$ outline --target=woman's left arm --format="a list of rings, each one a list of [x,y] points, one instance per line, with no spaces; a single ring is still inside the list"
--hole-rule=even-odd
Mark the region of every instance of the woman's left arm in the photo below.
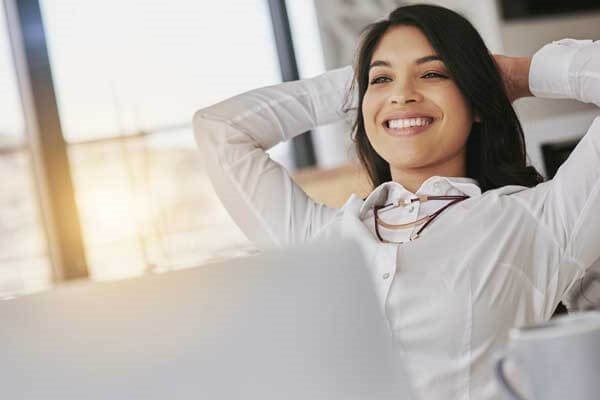
[[[512,57],[499,54],[494,54],[493,57],[501,74],[507,95],[511,102],[523,97],[533,96],[529,87],[529,76],[531,64],[531,57]]]
[[[559,256],[554,284],[558,295],[590,266],[600,257],[600,117],[596,117],[587,131],[569,157],[560,167],[552,180],[538,185],[534,188],[517,193],[515,197],[523,202],[553,239],[558,247]],[[564,39],[546,45],[536,52],[532,58],[528,76],[529,91],[536,97],[551,98],[569,98],[600,106],[600,41]]]

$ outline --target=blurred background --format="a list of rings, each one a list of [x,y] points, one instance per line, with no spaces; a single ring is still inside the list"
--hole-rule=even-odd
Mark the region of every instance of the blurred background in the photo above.
[[[250,254],[257,251],[238,229],[219,202],[206,175],[193,138],[191,121],[194,111],[253,88],[311,76],[351,63],[359,31],[367,24],[385,15],[399,5],[418,2],[386,0],[204,0],[5,0],[0,12],[0,257],[0,297],[7,298],[44,289],[68,279],[105,280],[195,266],[216,260]],[[531,55],[545,43],[567,37],[600,40],[600,2],[579,0],[447,0],[425,2],[443,5],[461,13],[475,25],[492,52],[516,56]],[[294,179],[318,200],[339,208],[352,192],[363,196],[371,190],[353,155],[349,126],[336,124],[315,130],[269,150],[271,157],[293,172]],[[549,178],[584,133],[599,109],[570,100],[548,100],[529,98],[516,101],[515,107],[524,127],[531,162]]]

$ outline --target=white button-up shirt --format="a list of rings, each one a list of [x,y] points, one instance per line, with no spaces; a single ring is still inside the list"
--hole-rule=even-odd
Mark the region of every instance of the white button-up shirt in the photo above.
[[[600,118],[595,119],[586,134],[552,180],[533,187],[507,186],[481,193],[476,181],[465,178],[429,177],[415,194],[467,194],[470,198],[450,207],[429,224],[418,239],[400,244],[380,242],[374,234],[372,206],[416,196],[397,183],[390,181],[379,186],[364,200],[353,194],[340,210],[313,201],[296,185],[282,166],[272,160],[264,150],[318,126],[353,117],[341,111],[352,72],[351,67],[344,67],[312,78],[253,90],[199,111],[194,118],[196,138],[217,193],[233,218],[246,235],[262,248],[295,244],[320,238],[354,237],[363,247],[376,291],[414,387],[422,399],[491,399],[499,396],[490,366],[494,353],[506,346],[509,328],[548,320],[561,298],[600,255]],[[536,97],[569,98],[600,105],[600,41],[563,39],[546,45],[534,54],[529,76],[530,90]],[[384,215],[387,221],[414,221],[441,205],[430,201]],[[408,233],[388,232],[390,240],[400,239]]]

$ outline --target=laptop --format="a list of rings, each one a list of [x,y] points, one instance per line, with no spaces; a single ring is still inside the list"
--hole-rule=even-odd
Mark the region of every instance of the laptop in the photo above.
[[[367,272],[361,248],[351,240],[315,243],[187,269],[110,282],[81,281],[61,285],[52,290],[0,302],[0,328],[2,397],[8,399],[107,399],[209,399],[213,400],[252,399],[270,400],[351,399],[401,400],[414,398],[386,321],[377,301],[372,281]]]

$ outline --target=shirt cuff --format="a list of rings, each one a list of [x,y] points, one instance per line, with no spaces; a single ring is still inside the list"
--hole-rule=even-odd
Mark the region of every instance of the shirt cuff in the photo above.
[[[537,97],[550,98],[575,98],[574,88],[570,85],[570,73],[572,62],[579,49],[592,43],[592,40],[579,40],[567,38],[547,44],[540,49],[533,55],[529,75],[529,88],[531,93]]]

